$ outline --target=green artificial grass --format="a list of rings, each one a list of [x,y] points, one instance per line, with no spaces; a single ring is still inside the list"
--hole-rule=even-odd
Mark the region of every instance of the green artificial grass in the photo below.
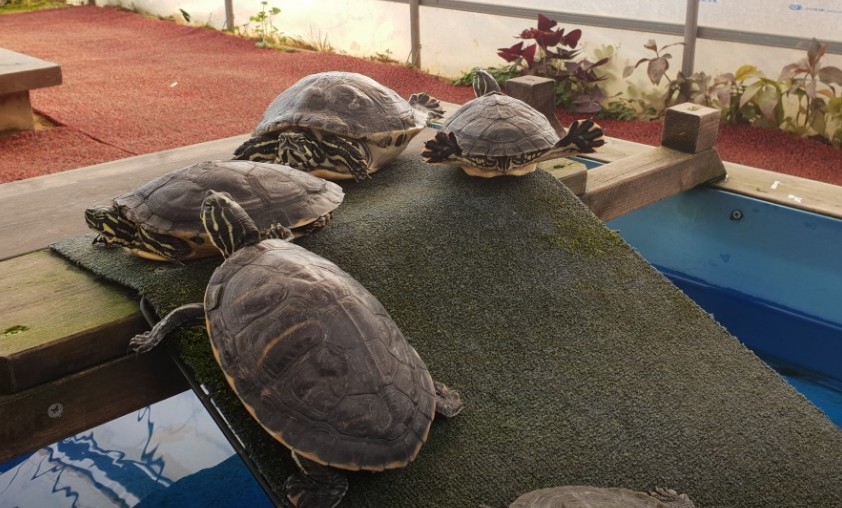
[[[298,243],[340,265],[378,297],[426,362],[433,377],[459,391],[467,407],[452,421],[437,420],[418,458],[405,469],[378,474],[353,473],[343,506],[505,506],[525,491],[558,485],[585,484],[645,490],[664,485],[686,493],[700,506],[842,506],[842,433],[821,413],[649,265],[548,174],[540,172],[522,178],[474,179],[457,170],[436,168],[406,156],[361,184],[345,184],[346,197],[328,228]],[[162,312],[199,297],[216,260],[176,267],[135,260],[121,252],[92,248],[88,236],[57,243],[54,249],[104,277],[138,289]],[[264,434],[228,391],[201,332],[191,332],[169,342],[208,388],[271,486],[277,490],[294,467],[286,449]]]

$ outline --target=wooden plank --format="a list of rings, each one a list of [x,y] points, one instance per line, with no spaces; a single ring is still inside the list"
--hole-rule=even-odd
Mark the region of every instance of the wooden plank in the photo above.
[[[668,108],[665,114],[661,145],[673,149],[690,153],[697,153],[714,147],[717,137],[721,114],[719,110],[690,103],[685,103]]]
[[[583,194],[586,190],[587,174],[587,167],[583,163],[567,158],[559,158],[538,163],[537,168],[547,172],[555,177],[575,194],[578,196]]]
[[[147,329],[148,325],[140,315],[137,296],[124,288],[101,281],[88,272],[72,265],[63,258],[48,251],[40,251],[0,262],[0,366],[0,393],[14,393],[126,354],[128,338]]]
[[[61,379],[51,383],[44,384],[16,394],[0,396],[0,463],[86,430],[188,389],[184,378],[170,357],[166,347],[145,354],[126,356]]]
[[[60,65],[6,49],[0,47],[0,95],[26,91],[33,89],[58,85],[62,83],[62,75]]]
[[[580,198],[600,218],[607,221],[707,182],[725,177],[725,169],[716,151],[711,149],[695,154],[690,154],[662,147],[658,147],[634,156],[619,160],[593,169],[589,171],[586,191]]]

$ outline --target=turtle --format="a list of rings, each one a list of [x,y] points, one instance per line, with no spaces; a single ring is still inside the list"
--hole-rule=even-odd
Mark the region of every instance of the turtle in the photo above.
[[[432,379],[426,365],[379,301],[356,280],[330,261],[298,245],[276,238],[262,239],[258,229],[245,211],[226,194],[210,191],[202,204],[202,220],[212,241],[226,258],[209,279],[203,302],[177,307],[148,331],[131,339],[130,348],[138,352],[149,351],[177,327],[205,324],[215,358],[229,384],[247,410],[270,435],[290,449],[300,471],[286,479],[283,492],[292,506],[336,506],[349,487],[344,471],[380,471],[405,467],[417,456],[436,414],[452,418],[464,408],[459,393]]]
[[[602,128],[591,120],[575,120],[561,139],[544,115],[524,102],[503,94],[493,77],[486,71],[479,69],[472,82],[476,98],[466,103],[455,111],[433,138],[427,141],[422,156],[428,163],[461,167],[468,175],[488,178],[506,175],[519,176],[533,172],[540,161],[594,152],[596,148],[604,144]]]
[[[205,161],[172,171],[154,179],[129,192],[116,196],[108,205],[98,205],[84,211],[87,225],[98,233],[93,244],[126,247],[133,254],[150,260],[179,262],[218,255],[219,251],[210,242],[199,218],[199,211],[206,192],[211,189],[228,192],[244,206],[265,234],[273,233],[289,240],[318,231],[328,223],[332,212],[343,202],[344,192],[339,185],[282,165],[248,161]]]
[[[621,488],[606,488],[583,486],[564,486],[536,490],[520,495],[508,508],[667,508],[695,508],[694,504],[686,494],[680,494],[671,489],[658,488],[648,493]]]
[[[306,76],[277,96],[265,111],[252,136],[235,150],[233,159],[279,162],[330,180],[349,180],[362,181],[397,157],[406,147],[410,140],[426,126],[428,121],[443,116],[439,101],[426,92],[413,94],[408,101],[370,77],[358,73],[333,71],[318,73]]]

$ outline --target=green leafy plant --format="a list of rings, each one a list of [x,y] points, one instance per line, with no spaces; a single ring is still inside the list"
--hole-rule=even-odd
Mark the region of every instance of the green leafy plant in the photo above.
[[[255,45],[262,48],[272,46],[276,46],[284,42],[284,38],[280,35],[281,33],[274,25],[274,17],[280,14],[281,10],[274,6],[269,9],[267,0],[261,1],[261,10],[257,13],[249,17],[249,21],[234,30],[241,36],[258,39]]]

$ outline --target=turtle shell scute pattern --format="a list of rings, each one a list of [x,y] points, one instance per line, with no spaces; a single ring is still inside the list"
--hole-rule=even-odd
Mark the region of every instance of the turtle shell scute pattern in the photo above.
[[[464,157],[515,157],[523,154],[549,150],[559,139],[556,133],[545,116],[522,101],[500,93],[492,93],[472,100],[460,107],[442,127],[442,131],[450,131],[455,135]]]
[[[426,119],[393,90],[362,74],[343,72],[325,72],[306,76],[276,97],[266,110],[254,133],[258,136],[289,129],[316,129],[347,137],[360,139],[369,136],[376,136],[392,133],[397,134],[410,130],[418,131],[424,127]]]
[[[406,466],[415,457],[427,436],[435,411],[435,390],[426,366],[377,299],[350,276],[334,264],[298,246],[279,240],[269,240],[238,250],[216,270],[209,283],[205,299],[210,337],[217,359],[234,391],[260,424],[278,440],[308,459],[341,469],[378,471]]]
[[[343,201],[344,193],[338,185],[286,166],[248,161],[207,161],[170,172],[148,182],[132,192],[116,197],[114,201],[128,219],[156,232],[186,236],[188,234],[205,236],[199,212],[207,190],[229,193],[249,214],[261,230],[275,223],[291,228],[303,226],[334,210]]]

